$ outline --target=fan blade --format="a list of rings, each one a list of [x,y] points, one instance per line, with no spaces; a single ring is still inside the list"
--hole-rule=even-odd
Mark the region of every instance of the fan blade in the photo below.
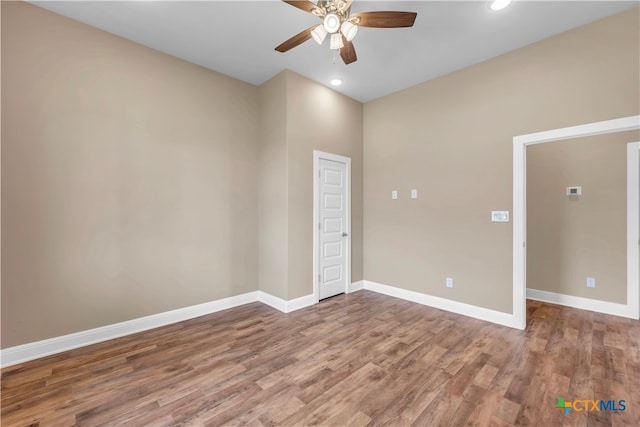
[[[281,0],[284,2],[295,7],[310,13],[312,13],[313,9],[317,9],[317,5],[307,0]]]
[[[340,50],[340,55],[346,65],[353,63],[357,60],[355,49],[352,42],[347,40],[344,36],[342,37],[344,46]]]
[[[358,26],[364,27],[385,28],[390,28],[409,27],[413,26],[418,13],[412,12],[382,11],[372,11],[370,12],[364,12],[352,14],[351,13],[350,18],[358,18],[359,20]]]
[[[276,51],[284,53],[293,48],[307,41],[312,37],[311,32],[318,25],[314,25],[290,38],[275,48]]]

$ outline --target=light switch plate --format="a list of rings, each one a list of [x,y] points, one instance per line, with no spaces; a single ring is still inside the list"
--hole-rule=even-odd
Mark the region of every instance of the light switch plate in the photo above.
[[[579,186],[575,187],[566,187],[566,195],[569,196],[581,196],[581,187]]]
[[[491,214],[491,221],[494,222],[509,222],[509,211],[492,211]]]
[[[396,200],[398,197],[398,191],[394,190],[393,190],[391,194],[391,198],[394,200]]]
[[[413,199],[417,199],[418,197],[418,193],[417,189],[412,189],[411,192],[411,198]]]

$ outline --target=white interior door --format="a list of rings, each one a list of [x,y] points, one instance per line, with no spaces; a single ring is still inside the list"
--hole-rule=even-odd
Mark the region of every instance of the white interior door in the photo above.
[[[348,190],[347,167],[346,163],[320,158],[319,163],[320,174],[319,191],[319,261],[318,265],[319,271],[319,300],[346,292],[348,280],[347,268],[349,239],[348,232]]]

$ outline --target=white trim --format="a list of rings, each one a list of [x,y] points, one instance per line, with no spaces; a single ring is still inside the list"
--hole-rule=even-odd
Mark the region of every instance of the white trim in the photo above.
[[[288,313],[314,304],[313,294],[287,301],[261,291],[255,291],[244,294],[148,316],[66,335],[43,340],[0,350],[0,368],[6,367],[81,347],[160,327],[243,305],[248,303],[259,302],[270,306],[284,313]]]
[[[627,144],[627,302],[627,310],[631,317],[636,319],[640,319],[640,142],[636,142]]]
[[[284,313],[289,313],[293,311],[313,305],[315,302],[312,294],[311,294],[288,301],[261,291],[258,291],[258,301],[270,306]]]
[[[312,270],[313,278],[313,291],[314,303],[318,303],[319,299],[319,253],[318,249],[319,243],[319,235],[318,231],[319,217],[318,209],[319,203],[319,185],[320,159],[323,159],[346,164],[346,187],[347,191],[346,198],[347,222],[345,231],[347,234],[345,275],[347,279],[347,283],[345,287],[345,293],[349,293],[349,285],[351,282],[351,187],[351,158],[315,150],[313,150],[313,262],[313,266]]]
[[[391,286],[365,280],[364,283],[364,289],[428,306],[466,316],[514,328],[521,329],[517,318],[511,314],[472,305],[438,297],[407,290]]]
[[[219,311],[258,301],[258,291],[240,295],[156,314],[79,332],[25,344],[0,350],[0,364],[2,368],[35,359],[105,341],[179,322],[187,320]]]
[[[513,213],[512,217],[513,225],[513,287],[512,294],[513,304],[512,309],[514,316],[517,320],[519,329],[526,329],[526,299],[525,295],[526,281],[526,194],[523,190],[526,186],[526,153],[524,144],[514,144],[513,159],[514,176],[513,177]],[[520,174],[516,173],[516,167],[523,172]]]
[[[527,298],[534,300],[562,305],[575,308],[612,315],[636,319],[637,318],[628,305],[580,297],[556,293],[547,291],[532,289],[527,289]]]
[[[310,294],[291,300],[287,301],[286,309],[285,313],[287,313],[311,306],[315,304],[314,295]]]
[[[592,136],[603,134],[622,132],[640,128],[640,116],[631,116],[627,117],[597,122],[534,133],[514,137],[513,142],[519,144],[530,145],[550,142],[569,139]]]
[[[640,129],[640,116],[631,116],[622,118],[557,129],[553,130],[517,136],[513,137],[513,275],[513,308],[514,316],[518,319],[517,323],[523,328],[526,324],[526,298],[525,294],[526,286],[526,146],[529,145],[582,137]],[[633,268],[637,271],[638,259],[637,255],[634,259],[627,258]],[[640,285],[636,278],[635,283],[628,282],[628,286],[635,287],[636,291]]]
[[[258,294],[257,300],[264,304],[269,306],[282,312],[286,313],[287,305],[286,300],[280,298],[267,293],[262,291],[257,291],[257,296]]]
[[[360,280],[362,281],[355,282],[350,284],[348,288],[347,293],[350,293],[362,290],[364,289],[364,280]]]

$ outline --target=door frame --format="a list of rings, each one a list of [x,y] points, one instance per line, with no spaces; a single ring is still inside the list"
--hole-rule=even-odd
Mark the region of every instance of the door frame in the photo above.
[[[640,129],[640,115],[639,115],[534,133],[513,137],[513,311],[514,321],[519,329],[524,329],[526,325],[526,214],[526,147],[530,145],[564,140]],[[639,216],[638,194],[630,195],[632,188],[628,188],[627,219],[628,226],[627,233],[627,303],[618,315],[638,319],[640,308],[640,303],[638,277],[639,266],[638,253],[638,224],[631,219]],[[628,173],[628,181],[632,179],[630,175],[638,176],[638,160],[637,155],[635,161],[627,160],[631,168]]]
[[[320,159],[346,164],[346,213],[347,217],[346,226],[347,240],[345,244],[346,248],[346,259],[345,274],[346,278],[345,293],[347,293],[351,282],[351,181],[351,158],[320,151],[313,149],[313,291],[314,303],[319,303],[319,255],[320,257],[319,244],[320,240],[319,235],[320,224],[319,220],[320,196]]]
[[[640,319],[640,207],[640,142],[627,143],[627,305],[628,317],[636,319]]]

